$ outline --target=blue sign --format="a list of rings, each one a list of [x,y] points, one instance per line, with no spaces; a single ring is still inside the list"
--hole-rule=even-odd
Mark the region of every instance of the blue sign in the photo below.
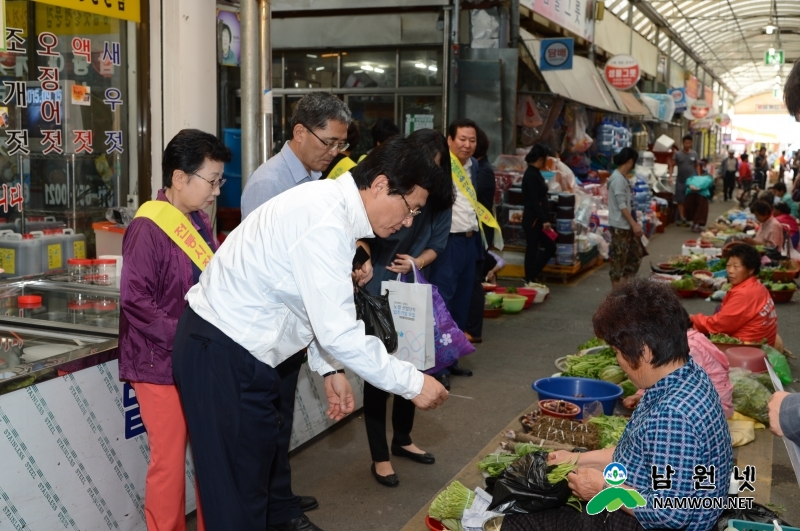
[[[564,70],[571,70],[573,66],[574,48],[574,40],[571,38],[559,38],[555,39],[543,39],[541,42],[541,47],[539,67],[541,71]]]
[[[673,99],[675,103],[675,112],[680,113],[684,112],[687,108],[687,103],[685,91],[685,88],[681,87],[682,88],[670,88],[668,91],[669,94]]]

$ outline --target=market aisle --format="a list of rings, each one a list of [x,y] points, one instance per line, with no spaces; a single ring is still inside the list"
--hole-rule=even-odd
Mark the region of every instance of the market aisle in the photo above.
[[[556,373],[554,362],[557,358],[574,352],[577,345],[593,337],[591,316],[610,286],[606,265],[574,286],[551,285],[552,292],[547,302],[518,314],[485,321],[484,340],[475,353],[464,360],[463,365],[475,371],[473,378],[453,377],[451,392],[474,399],[452,397],[440,408],[431,412],[418,412],[412,436],[417,445],[436,456],[438,462],[431,466],[420,465],[406,459],[394,458],[393,464],[401,482],[397,489],[382,488],[372,477],[363,417],[358,413],[296,451],[292,458],[295,493],[317,496],[321,506],[308,516],[325,531],[360,531],[364,529],[399,531],[424,505],[466,465],[524,408],[537,399],[530,382]],[[786,519],[800,524],[797,484],[781,440],[775,439],[774,446],[772,501],[787,508]],[[681,243],[693,236],[689,229],[671,226],[653,239],[640,271],[641,275],[649,275],[649,261],[660,262],[680,252]],[[800,351],[800,330],[787,324],[797,322],[800,303],[779,306],[780,332],[790,350]],[[690,313],[714,311],[712,304],[695,298],[685,303]],[[733,204],[711,204],[711,214],[714,218]],[[500,284],[518,285],[514,281]]]

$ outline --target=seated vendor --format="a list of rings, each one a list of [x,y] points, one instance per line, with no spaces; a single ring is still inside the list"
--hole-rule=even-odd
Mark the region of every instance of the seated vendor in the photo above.
[[[747,343],[760,344],[765,338],[770,346],[775,346],[777,331],[777,315],[772,298],[766,287],[759,282],[758,275],[760,269],[761,257],[754,247],[744,244],[739,244],[732,247],[728,256],[726,268],[728,279],[732,287],[723,300],[719,311],[711,316],[696,314],[691,317],[695,329],[705,334],[726,334]]]
[[[797,220],[791,213],[790,208],[785,202],[779,202],[774,205],[774,210],[773,214],[775,218],[783,227],[785,232],[788,232],[793,247],[796,248],[800,242],[800,226],[798,226]]]
[[[798,205],[792,198],[792,194],[788,192],[786,184],[782,182],[778,182],[770,188],[771,191],[775,197],[775,202],[779,201],[784,203],[789,207],[791,215],[796,218],[798,217]]]
[[[647,503],[631,509],[624,505],[614,512],[601,511],[593,516],[566,506],[527,515],[506,515],[502,530],[545,529],[549,531],[584,529],[625,530],[658,529],[683,529],[687,531],[706,531],[714,526],[722,510],[677,508],[665,510],[654,507],[655,498],[723,498],[727,496],[732,466],[732,443],[718,395],[706,374],[690,357],[686,332],[688,324],[679,299],[668,285],[634,277],[621,283],[606,297],[593,317],[595,334],[606,341],[615,351],[618,363],[636,386],[645,390],[645,394],[622,435],[617,447],[585,453],[553,452],[548,456],[548,464],[570,461],[578,466],[568,476],[568,486],[581,500],[590,500],[607,486],[602,470],[613,462],[623,465],[628,473],[622,488],[636,490]],[[711,489],[695,490],[696,466],[714,467],[715,481],[700,481]],[[667,473],[669,477],[667,490],[663,490]]]
[[[779,221],[777,221],[773,215],[773,209],[772,204],[763,200],[759,200],[751,207],[756,218],[760,225],[754,237],[747,237],[742,240],[745,243],[752,245],[759,245],[770,246],[781,249],[784,242],[784,236],[783,229]]]
[[[687,337],[689,345],[689,353],[694,362],[705,371],[715,388],[720,398],[721,404],[726,418],[730,418],[734,412],[732,400],[733,396],[733,387],[729,375],[729,360],[705,335],[694,329],[688,313],[683,309],[689,326]],[[640,389],[637,393],[624,399],[622,404],[629,409],[635,409],[644,394],[644,390]]]

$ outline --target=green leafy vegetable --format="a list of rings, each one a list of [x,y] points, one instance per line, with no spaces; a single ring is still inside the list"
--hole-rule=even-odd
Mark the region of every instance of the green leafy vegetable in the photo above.
[[[731,379],[733,386],[733,396],[732,400],[735,411],[752,418],[768,426],[769,424],[768,404],[771,398],[771,392],[755,379],[742,374],[734,374],[732,370]]]
[[[460,519],[452,519],[448,518],[441,521],[442,525],[446,528],[451,531],[463,531],[463,527],[461,523]]]
[[[623,399],[634,394],[639,390],[628,378],[619,384],[623,391]]]
[[[606,346],[606,341],[596,337],[578,346],[578,350],[581,351],[592,348],[600,346]]]
[[[626,373],[617,365],[612,365],[602,370],[599,375],[599,379],[615,384],[619,384],[623,381],[627,379]]]
[[[580,377],[599,379],[600,372],[604,369],[612,365],[617,365],[615,352],[611,348],[607,348],[598,353],[580,356],[578,355],[567,356],[565,361],[566,369],[563,373],[563,376]]]
[[[721,259],[709,268],[709,269],[712,273],[715,272],[722,271],[726,270],[727,263],[727,259],[723,258],[724,259]]]
[[[696,259],[692,259],[689,263],[684,266],[684,271],[688,272],[692,272],[707,269],[708,265],[706,260],[702,258],[698,258]]]
[[[547,476],[549,482],[554,485],[557,483],[566,479],[568,474],[577,468],[577,466],[568,462],[564,462],[558,465],[557,465],[549,470]]]
[[[478,468],[493,477],[497,477],[512,463],[521,457],[515,454],[495,453],[496,454],[489,454],[478,463]]]
[[[695,285],[694,280],[690,277],[685,277],[681,279],[673,281],[671,283],[673,288],[679,290],[695,290]]]
[[[445,519],[453,519],[460,520],[465,510],[470,508],[474,499],[475,494],[458,481],[454,481],[432,501],[428,514],[432,518],[443,522]]]
[[[617,445],[628,423],[627,418],[616,416],[608,416],[602,415],[600,416],[592,417],[588,422],[597,426],[599,431],[600,447],[602,449],[608,448]]]
[[[713,343],[728,344],[742,344],[742,341],[736,338],[730,336],[726,334],[711,334],[710,339]]]

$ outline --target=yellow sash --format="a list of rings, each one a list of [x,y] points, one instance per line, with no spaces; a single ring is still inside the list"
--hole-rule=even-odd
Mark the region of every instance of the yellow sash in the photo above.
[[[327,177],[329,179],[336,179],[343,174],[351,169],[357,165],[350,157],[346,156],[336,164]]]
[[[214,254],[202,237],[183,213],[166,201],[149,201],[140,206],[134,218],[145,217],[152,221],[168,235],[171,239],[194,263],[203,272]]]
[[[456,156],[450,152],[453,179],[457,187],[469,201],[478,218],[480,230],[485,243],[482,224],[485,224],[494,229],[495,233],[494,246],[501,250],[504,245],[500,226],[490,211],[487,209],[478,201],[476,192],[469,176]]]

